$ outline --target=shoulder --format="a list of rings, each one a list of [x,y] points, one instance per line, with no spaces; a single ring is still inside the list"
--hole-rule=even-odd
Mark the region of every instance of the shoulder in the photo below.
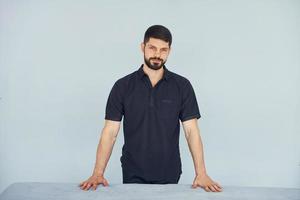
[[[114,83],[114,87],[119,88],[117,89],[124,91],[127,87],[128,89],[128,85],[135,80],[137,75],[136,71],[135,71],[133,72],[132,72],[128,74],[117,79]]]
[[[184,88],[188,86],[191,86],[191,84],[188,78],[182,75],[180,75],[174,72],[169,70],[170,75],[172,80],[179,86],[177,87]]]

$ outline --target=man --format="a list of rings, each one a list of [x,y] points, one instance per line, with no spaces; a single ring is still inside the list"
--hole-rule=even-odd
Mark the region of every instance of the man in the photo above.
[[[188,79],[170,71],[166,68],[165,64],[171,49],[172,37],[170,32],[166,27],[159,25],[155,25],[148,28],[144,36],[144,40],[141,45],[141,49],[144,55],[144,64],[136,71],[116,81],[110,92],[106,106],[105,123],[97,150],[96,162],[94,171],[91,177],[79,185],[84,190],[88,190],[92,187],[95,190],[99,184],[108,186],[108,182],[104,177],[104,172],[109,159],[120,128],[120,124],[123,115],[124,142],[121,159],[123,179],[123,183],[169,184],[173,183],[177,184],[182,173],[181,168],[181,162],[179,148],[179,133],[180,127],[179,120],[181,121],[193,160],[196,175],[191,188],[202,187],[205,191],[222,192],[222,187],[207,175],[204,163],[203,148],[197,121],[201,117],[193,88]]]

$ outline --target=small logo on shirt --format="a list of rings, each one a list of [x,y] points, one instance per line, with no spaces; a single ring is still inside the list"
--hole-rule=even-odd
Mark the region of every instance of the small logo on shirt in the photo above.
[[[168,99],[163,99],[162,102],[165,103],[172,103],[172,100]]]

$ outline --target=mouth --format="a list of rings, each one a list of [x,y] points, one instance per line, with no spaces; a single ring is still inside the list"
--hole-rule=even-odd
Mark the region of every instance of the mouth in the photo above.
[[[163,60],[157,59],[151,59],[152,61],[156,63],[159,63]]]

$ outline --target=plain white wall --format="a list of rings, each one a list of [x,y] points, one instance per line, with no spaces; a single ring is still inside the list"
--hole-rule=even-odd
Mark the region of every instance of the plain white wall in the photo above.
[[[285,187],[293,187],[300,188],[300,99],[299,95],[300,77],[300,1],[267,0],[245,1],[195,1],[107,1],[73,1],[69,0],[55,1],[22,1],[0,0],[0,163],[0,191],[13,182],[81,182],[91,175],[95,162],[96,150],[104,122],[105,105],[110,89],[116,80],[136,70],[144,60],[139,48],[144,32],[150,25],[159,24],[167,26],[173,34],[173,48],[167,64],[168,69],[189,78],[196,93],[202,117],[199,122],[204,148],[206,168],[210,177],[223,185]],[[121,129],[105,174],[110,184],[122,184],[120,156],[123,143],[123,129]],[[192,184],[194,177],[193,162],[181,128],[180,143],[183,171],[179,184]]]

